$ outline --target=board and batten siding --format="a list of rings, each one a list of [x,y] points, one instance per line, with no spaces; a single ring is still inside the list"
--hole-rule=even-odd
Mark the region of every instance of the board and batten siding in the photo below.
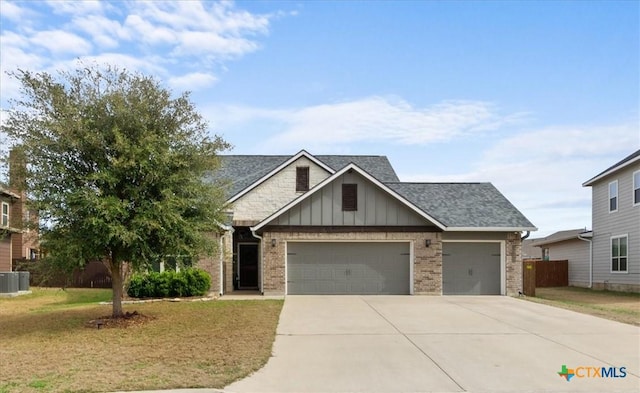
[[[633,206],[633,172],[640,170],[640,161],[601,179],[592,186],[592,212],[593,234],[593,278],[594,284],[622,284],[640,287],[640,205]],[[611,273],[611,236],[628,235],[628,273]],[[609,213],[609,183],[618,180],[618,211]]]
[[[568,265],[569,285],[574,286],[588,287],[589,283],[589,243],[578,239],[570,239],[568,240],[550,244],[543,246],[549,248],[549,260],[568,260]]]
[[[432,225],[431,223],[388,194],[370,181],[354,172],[344,174],[322,188],[309,197],[282,213],[272,224],[276,225],[297,226],[389,226],[417,226]],[[342,211],[342,184],[357,184],[357,211]]]
[[[327,171],[305,157],[301,157],[290,164],[246,194],[233,203],[234,221],[253,221],[257,222],[265,218],[296,198],[303,194],[303,192],[296,191],[296,167],[309,167],[309,187],[311,188],[331,175]]]

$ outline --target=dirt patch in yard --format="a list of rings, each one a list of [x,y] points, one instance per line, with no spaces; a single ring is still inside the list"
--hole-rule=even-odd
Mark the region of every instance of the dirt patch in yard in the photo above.
[[[527,300],[559,307],[624,323],[640,326],[640,294],[609,291],[602,291],[583,288],[571,287],[558,287],[556,288],[536,288],[536,297],[528,297]]]

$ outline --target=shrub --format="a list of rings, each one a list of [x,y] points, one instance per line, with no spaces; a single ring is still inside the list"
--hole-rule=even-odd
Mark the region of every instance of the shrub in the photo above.
[[[130,297],[140,298],[188,296],[201,296],[207,293],[211,284],[211,279],[208,273],[200,269],[194,268],[188,268],[179,272],[171,271],[165,271],[161,273],[153,272],[142,274],[134,274],[130,279],[127,292]]]

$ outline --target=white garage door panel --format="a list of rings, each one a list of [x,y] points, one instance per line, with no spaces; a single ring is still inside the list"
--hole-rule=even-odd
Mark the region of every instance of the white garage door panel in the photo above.
[[[292,242],[288,244],[287,267],[287,294],[409,294],[409,243],[306,243]]]
[[[501,294],[501,270],[500,243],[443,243],[443,294],[448,295],[494,295]]]

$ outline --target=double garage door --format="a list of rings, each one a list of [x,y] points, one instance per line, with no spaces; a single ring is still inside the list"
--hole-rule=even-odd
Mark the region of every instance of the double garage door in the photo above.
[[[287,294],[409,294],[410,276],[410,256],[409,243],[344,243],[290,242],[287,246]]]
[[[335,243],[313,242],[289,242],[287,246],[287,294],[410,294],[410,243]],[[442,273],[443,295],[501,295],[502,280],[501,275],[501,243],[468,243],[444,242],[443,247],[443,268]]]

